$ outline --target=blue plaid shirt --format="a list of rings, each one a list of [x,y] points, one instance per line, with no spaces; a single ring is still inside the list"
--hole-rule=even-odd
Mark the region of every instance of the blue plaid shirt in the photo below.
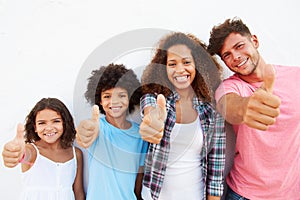
[[[197,111],[203,132],[204,139],[201,154],[201,166],[205,184],[204,193],[204,197],[206,200],[206,194],[214,196],[221,196],[223,192],[225,157],[226,138],[225,133],[225,122],[221,115],[214,110],[211,104],[202,102],[197,97],[193,97],[193,103],[194,109]],[[175,108],[176,102],[179,98],[179,94],[175,92],[166,98],[167,114],[163,138],[159,144],[150,144],[145,162],[145,168],[143,184],[150,189],[152,198],[157,200],[162,187],[163,182],[170,149],[170,135],[176,121],[176,110]],[[142,117],[144,108],[148,106],[152,106],[156,107],[156,95],[150,94],[145,94],[141,100],[141,111]]]

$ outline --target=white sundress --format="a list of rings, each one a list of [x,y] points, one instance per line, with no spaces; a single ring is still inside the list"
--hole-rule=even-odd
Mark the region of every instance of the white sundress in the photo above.
[[[23,189],[22,193],[20,197],[21,200],[75,200],[73,189],[72,187],[76,176],[77,166],[77,162],[76,158],[75,147],[73,147],[73,158],[65,163],[58,163],[51,160],[45,157],[40,154],[37,147],[33,144],[37,152],[37,157],[35,162],[33,166],[26,172],[22,173]]]

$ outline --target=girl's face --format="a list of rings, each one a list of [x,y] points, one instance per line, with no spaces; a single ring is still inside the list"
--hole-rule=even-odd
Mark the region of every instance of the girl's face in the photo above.
[[[106,117],[113,118],[117,118],[126,116],[129,105],[129,99],[127,90],[123,88],[117,87],[116,87],[105,91],[101,92],[101,100],[100,104],[101,104],[106,114]]]
[[[177,90],[181,90],[189,88],[195,77],[196,73],[195,65],[193,57],[190,49],[185,45],[180,44],[178,45],[171,46],[168,50],[167,55],[167,62],[166,66],[167,70],[167,74],[168,78]]]
[[[39,111],[36,116],[35,125],[35,131],[41,139],[42,140],[48,143],[53,143],[57,142],[62,135],[64,130],[63,129],[63,121],[61,115],[55,111],[50,109],[45,109],[40,111]]]

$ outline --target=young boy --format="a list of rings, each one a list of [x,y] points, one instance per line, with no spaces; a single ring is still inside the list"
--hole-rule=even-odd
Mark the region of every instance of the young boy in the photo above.
[[[88,149],[88,165],[89,179],[87,189],[87,200],[98,199],[141,199],[141,188],[142,184],[144,159],[148,144],[142,140],[139,131],[139,125],[127,119],[127,114],[134,110],[134,106],[139,104],[140,94],[140,83],[132,69],[126,69],[124,65],[110,64],[107,66],[103,66],[98,69],[93,71],[88,83],[87,89],[85,96],[88,102],[93,105],[92,118],[88,120],[81,121],[77,129],[77,140],[80,146]],[[105,116],[99,118],[99,110]]]

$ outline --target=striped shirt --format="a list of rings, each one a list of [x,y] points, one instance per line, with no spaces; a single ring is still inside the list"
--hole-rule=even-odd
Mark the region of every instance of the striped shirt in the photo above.
[[[223,191],[225,160],[225,149],[226,145],[225,122],[221,115],[214,110],[211,104],[200,101],[197,97],[193,97],[193,108],[197,111],[203,132],[203,137],[204,139],[201,154],[201,162],[202,174],[204,178],[204,197],[206,200],[206,195],[221,196]],[[150,143],[145,163],[145,167],[143,184],[150,189],[152,198],[156,200],[158,199],[162,186],[166,169],[170,147],[170,134],[176,122],[176,102],[179,98],[179,94],[175,92],[166,98],[167,116],[165,123],[164,134],[162,139],[159,144],[154,144]],[[143,117],[143,111],[145,107],[151,106],[156,107],[156,95],[150,94],[146,94],[141,99],[141,114]]]

